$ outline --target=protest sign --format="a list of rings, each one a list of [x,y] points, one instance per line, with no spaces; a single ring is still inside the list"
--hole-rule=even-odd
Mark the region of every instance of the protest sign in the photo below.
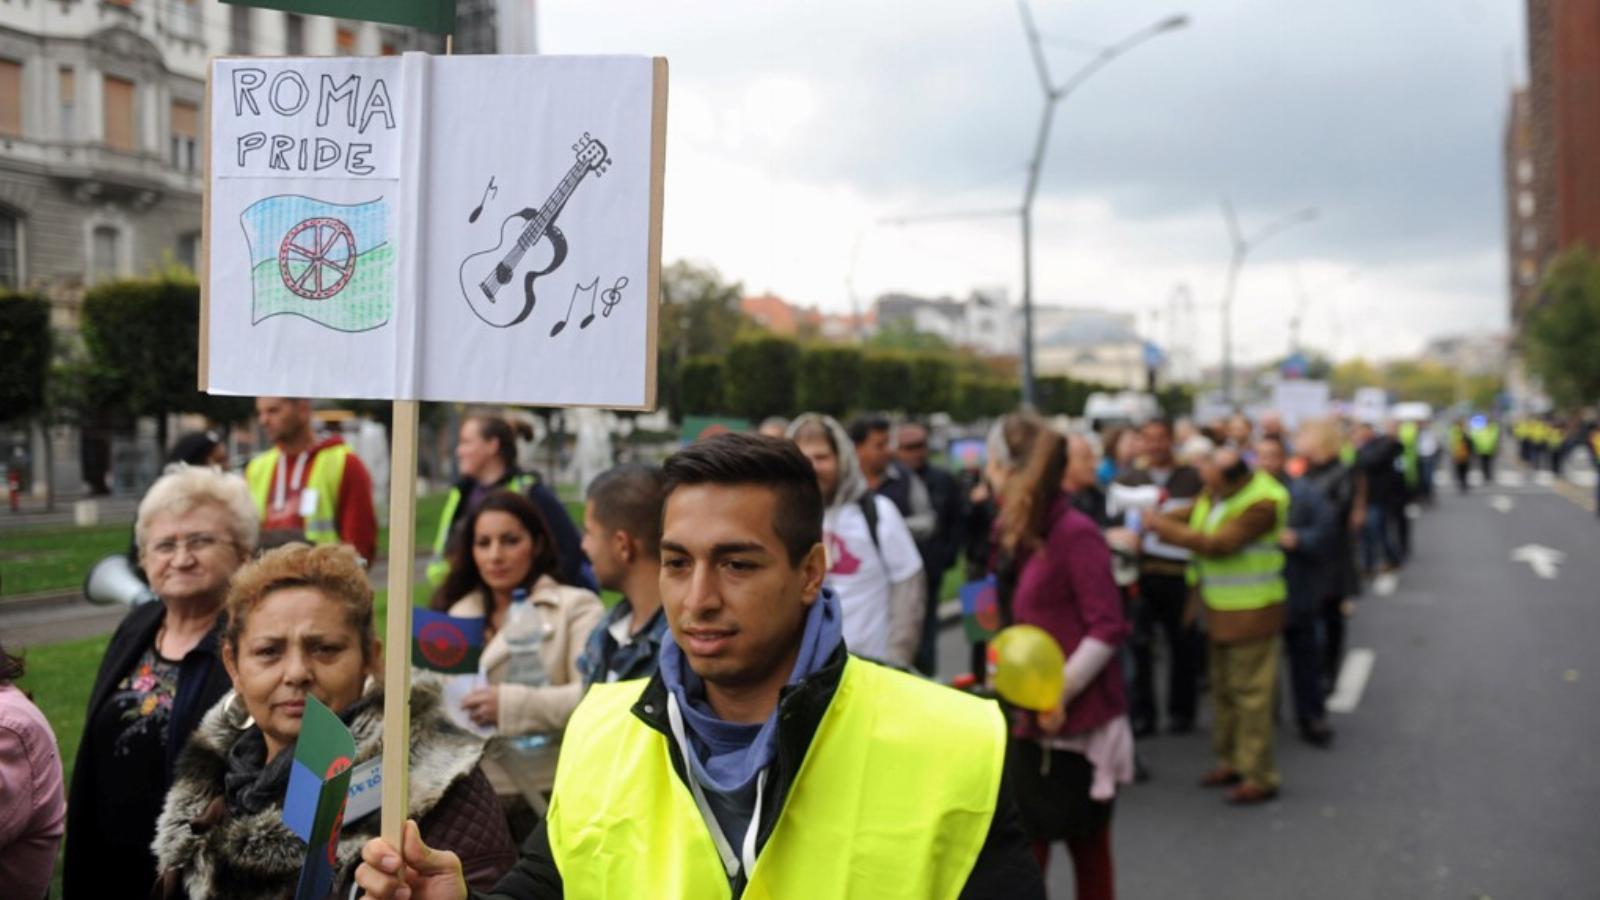
[[[355,746],[350,732],[335,714],[313,696],[306,695],[300,734],[296,742],[289,782],[283,805],[283,822],[309,846],[295,893],[295,900],[325,900],[333,884],[335,853],[348,795]]]
[[[413,53],[402,57],[303,59],[220,59],[213,62],[209,89],[210,139],[201,388],[223,394],[343,397],[646,409],[654,405],[665,62],[644,57],[435,56]]]

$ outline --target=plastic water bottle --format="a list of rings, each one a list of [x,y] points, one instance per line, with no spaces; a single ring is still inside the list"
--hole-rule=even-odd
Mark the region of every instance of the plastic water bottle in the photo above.
[[[534,686],[548,685],[548,675],[542,659],[541,640],[538,618],[525,589],[519,588],[512,592],[512,600],[504,628],[505,639],[508,651],[506,682]]]
[[[541,648],[542,636],[537,615],[525,589],[514,589],[504,631],[508,652],[506,682],[534,686],[543,686],[549,683],[548,673],[543,662]],[[507,740],[516,751],[526,752],[539,750],[551,742],[548,735],[536,733],[512,737]]]

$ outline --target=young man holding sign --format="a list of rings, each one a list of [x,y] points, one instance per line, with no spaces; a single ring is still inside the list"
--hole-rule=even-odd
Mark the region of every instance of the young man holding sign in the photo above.
[[[1005,722],[993,705],[854,657],[843,644],[838,601],[822,587],[827,561],[821,533],[823,502],[814,471],[794,445],[779,439],[730,434],[697,443],[667,461],[660,585],[674,641],[663,646],[659,672],[652,679],[594,685],[568,728],[550,812],[493,898],[594,897],[836,896],[846,892],[895,897],[1044,897],[1040,872],[1027,851],[1002,774]],[[469,897],[456,854],[425,847],[414,824],[405,824],[403,854],[381,839],[367,843],[356,879],[370,897],[451,900]]]

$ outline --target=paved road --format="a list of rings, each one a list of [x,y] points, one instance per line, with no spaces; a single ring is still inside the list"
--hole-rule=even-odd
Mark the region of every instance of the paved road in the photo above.
[[[1350,646],[1373,652],[1371,678],[1353,711],[1333,718],[1339,735],[1333,750],[1315,751],[1280,729],[1279,760],[1285,783],[1280,801],[1255,809],[1230,809],[1194,782],[1210,761],[1206,735],[1158,736],[1139,745],[1154,780],[1124,789],[1117,806],[1114,837],[1120,895],[1131,898],[1291,897],[1302,898],[1539,898],[1600,896],[1600,751],[1600,524],[1589,510],[1529,478],[1517,486],[1480,489],[1463,498],[1448,487],[1415,529],[1416,555],[1393,596],[1365,598],[1351,627]],[[1565,553],[1553,579],[1539,576],[1529,562],[1511,562],[1512,550],[1534,543]],[[1072,897],[1070,860],[1057,848],[1049,878],[1052,897]],[[959,630],[950,630],[941,641],[941,667],[955,671],[967,657]]]

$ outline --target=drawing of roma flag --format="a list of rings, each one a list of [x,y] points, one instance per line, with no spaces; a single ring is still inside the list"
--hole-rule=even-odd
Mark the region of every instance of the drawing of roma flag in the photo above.
[[[308,845],[295,896],[296,900],[325,900],[333,884],[336,848],[345,810],[355,746],[351,733],[337,716],[313,696],[307,695],[301,729],[295,746],[290,778],[284,799],[282,817],[285,824]]]
[[[388,203],[382,197],[360,204],[334,204],[299,195],[275,195],[259,200],[245,209],[240,218],[250,250],[253,325],[270,317],[285,314],[298,315],[337,331],[361,332],[387,324],[394,308],[396,285],[394,252]]]

